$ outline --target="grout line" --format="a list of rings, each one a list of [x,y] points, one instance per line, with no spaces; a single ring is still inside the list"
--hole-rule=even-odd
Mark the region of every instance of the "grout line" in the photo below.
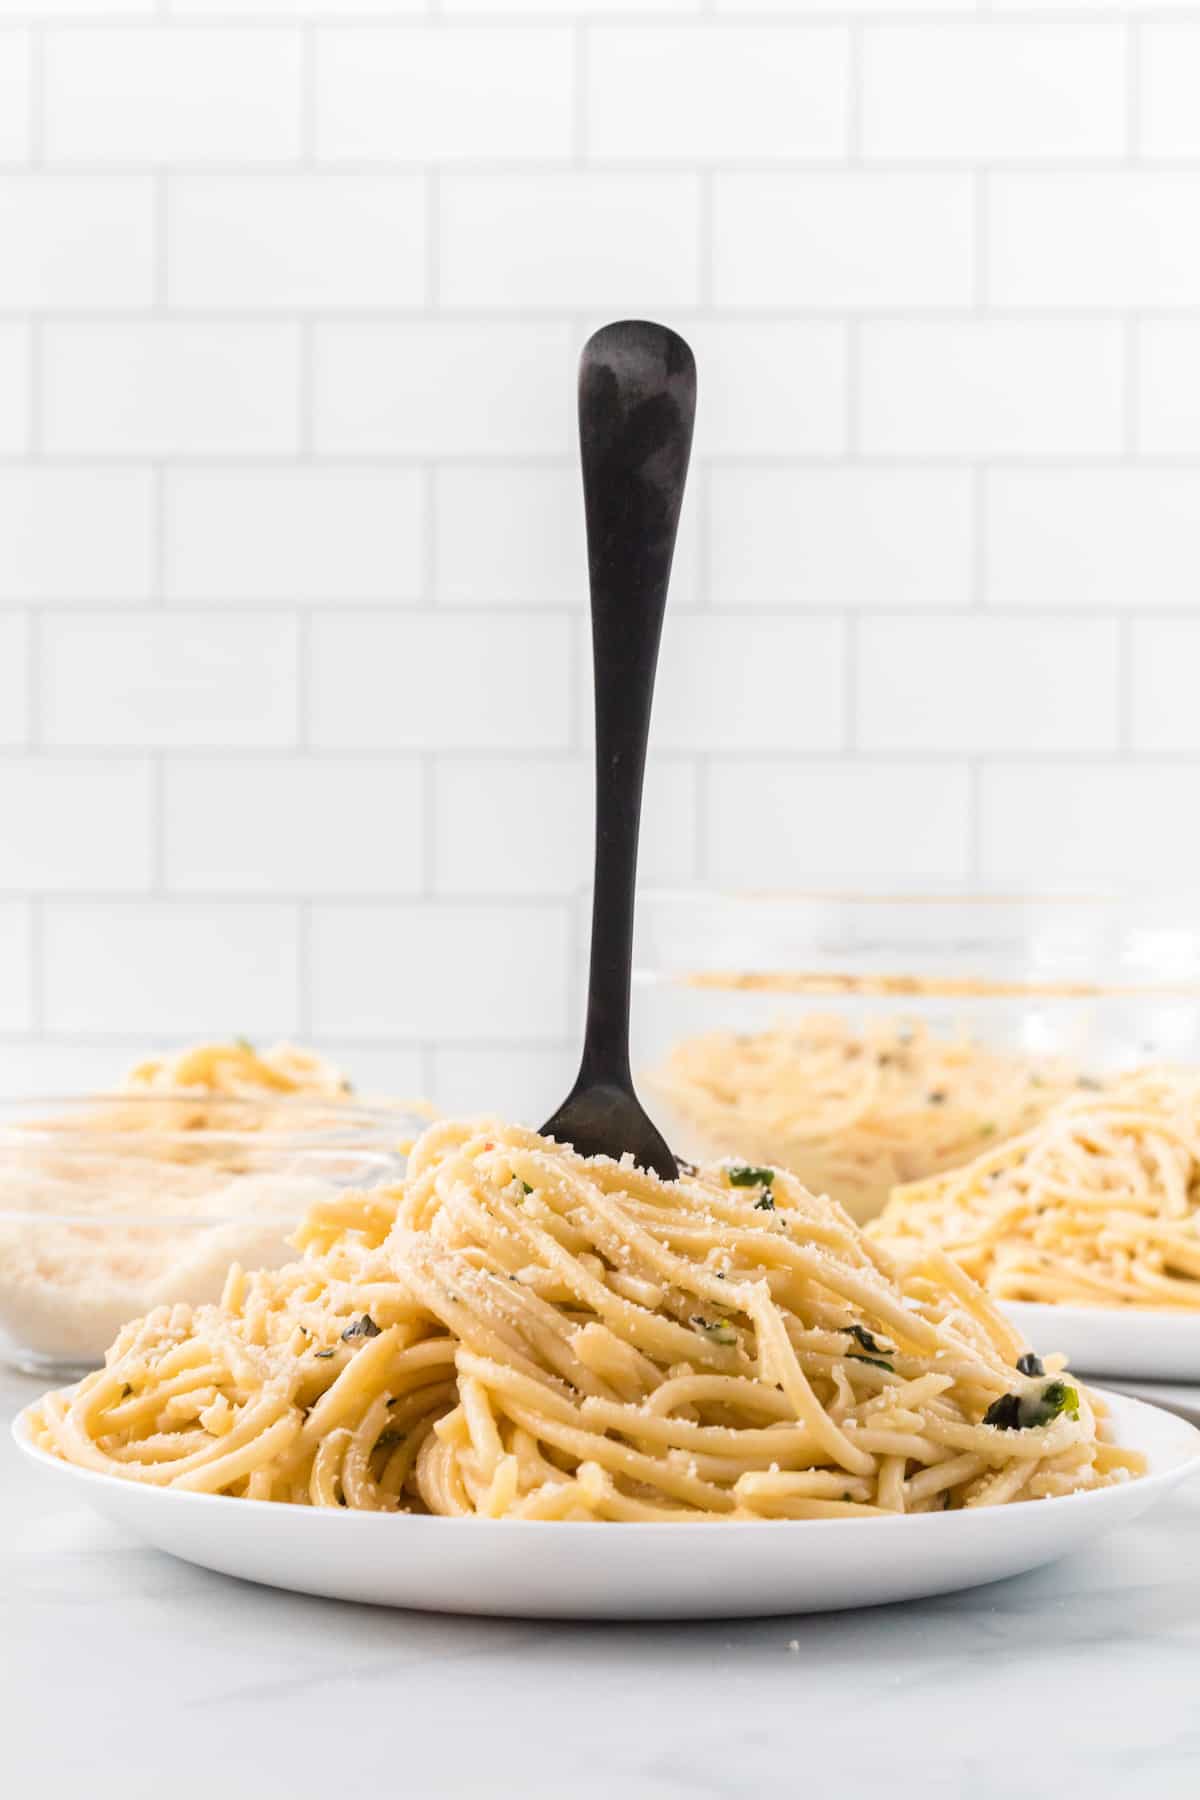
[[[176,1033],[156,1031],[147,1034],[123,1032],[39,1030],[35,1033],[0,1031],[0,1048],[18,1049],[32,1040],[49,1047],[89,1050],[123,1049],[145,1050],[147,1036],[155,1038],[154,1048],[180,1047],[194,1038],[197,1028],[184,1027]],[[433,1051],[434,1047],[427,1039],[368,1031],[323,1029],[312,1034],[318,1044],[339,1044],[370,1051]],[[452,1054],[462,1052],[501,1052],[515,1048],[511,1040],[486,1037],[454,1037],[439,1040],[436,1049]],[[519,1040],[515,1047],[517,1053],[557,1053],[574,1048],[570,1040],[548,1035]]]
[[[826,604],[799,607],[792,602],[682,607],[672,602],[672,613],[695,619],[710,609],[714,617],[751,627],[757,618],[831,624],[848,617],[879,621],[941,621],[971,618],[974,603],[881,605],[873,600],[850,606]],[[206,624],[218,631],[249,619],[320,618],[327,622],[344,620],[355,625],[384,622],[394,602],[373,602],[306,604],[250,602],[243,607],[225,601],[209,606],[192,602],[170,606],[166,615],[178,623]],[[548,620],[578,621],[586,632],[589,617],[586,606],[504,606],[482,601],[442,608],[414,603],[400,608],[400,618],[408,623],[435,618],[482,622],[498,618],[511,625],[523,623],[536,633]],[[1019,604],[1011,601],[988,607],[989,617],[1030,624],[1042,619],[1060,623],[1104,620],[1123,610],[1127,602],[1074,604],[1060,601]],[[39,615],[83,625],[103,618],[132,621],[157,618],[161,610],[155,601],[136,604],[75,601],[38,607]],[[1138,618],[1166,620],[1187,615],[1194,607],[1194,596],[1173,603],[1133,605],[1130,613]],[[249,744],[246,749],[272,749],[272,745]],[[532,745],[536,754],[554,746]],[[135,744],[127,747],[135,752],[147,746]]]
[[[841,442],[823,451],[695,451],[691,467],[754,472],[784,471],[799,474],[831,470],[892,472],[960,472],[984,455],[990,468],[1043,475],[1082,475],[1131,470],[1200,474],[1200,439],[1194,452],[1145,451],[1133,457],[1125,449],[1094,451],[1085,448],[1053,453],[984,451],[889,453],[865,450],[850,454]],[[430,454],[398,452],[394,455],[320,451],[312,460],[318,468],[330,473],[366,472],[373,473],[467,470],[496,475],[516,471],[572,470],[575,460],[567,453]],[[295,452],[274,451],[257,456],[238,451],[208,453],[133,450],[116,454],[88,452],[52,453],[38,459],[57,471],[93,474],[98,470],[143,470],[166,454],[173,472],[279,473],[294,468]],[[0,470],[19,470],[29,466],[29,450],[0,452]],[[86,606],[103,604],[61,595],[55,603]],[[519,610],[542,611],[542,607],[521,601]],[[356,601],[360,605],[392,604],[388,602]],[[35,331],[41,322],[35,319],[28,322]]]
[[[562,29],[550,9],[513,0],[500,17],[495,9],[462,7],[452,15],[445,15],[444,0],[424,0],[424,10],[391,14],[368,0],[359,8],[327,8],[315,0],[282,14],[278,7],[228,0],[199,14],[177,0],[154,0],[148,16],[162,18],[187,30],[218,34],[242,24],[284,35],[308,19],[323,24],[330,20],[350,34],[381,30],[398,35],[420,33],[432,24],[448,28],[464,26],[499,32],[511,25],[537,26],[550,33]],[[685,14],[652,0],[616,18],[611,9],[582,3],[569,9],[589,23],[629,33],[646,24],[668,26],[684,35],[705,30],[737,32],[751,26],[807,33],[813,28],[846,27],[848,10],[836,0],[791,9],[798,16],[789,22],[786,8],[752,3],[718,12],[719,0],[693,0],[694,10]],[[1025,24],[1072,24],[1100,22],[1123,23],[1129,18],[1129,0],[1074,0],[1020,1],[960,0],[958,15],[1007,18]],[[860,0],[853,15],[867,25],[945,25],[956,16],[934,0],[915,0],[900,13],[885,0]],[[77,13],[65,11],[54,17],[54,25],[108,33],[146,24],[146,7],[114,0],[101,16],[82,3]],[[35,0],[27,0],[4,13],[3,30],[18,29],[45,19]],[[1192,9],[1186,0],[1153,0],[1147,8],[1152,23],[1173,20]]]
[[[1200,152],[1193,150],[1131,157],[1126,150],[1087,154],[1007,155],[874,153],[855,162],[845,148],[796,154],[760,154],[741,157],[695,152],[689,155],[642,152],[634,155],[588,152],[588,171],[631,176],[676,174],[693,175],[704,169],[746,177],[821,176],[853,182],[865,171],[881,175],[912,176],[974,175],[982,168],[993,174],[1008,176],[1068,176],[1090,181],[1128,173],[1132,159],[1140,173],[1193,174],[1200,170]],[[153,167],[174,175],[274,177],[301,180],[315,170],[346,177],[420,173],[435,165],[429,157],[381,152],[367,155],[318,154],[311,166],[295,155],[169,155],[154,158]],[[499,180],[566,173],[577,167],[572,140],[539,151],[451,156],[449,164],[456,174]],[[147,174],[148,156],[104,156],[99,162],[91,154],[55,154],[47,150],[47,166],[53,174],[113,178]],[[188,31],[204,29],[199,19],[188,22]],[[374,29],[388,28],[377,18]],[[8,28],[0,23],[0,40]]]
[[[446,303],[438,300],[438,270],[427,246],[425,259],[433,297],[422,303],[345,303],[312,307],[285,303],[233,302],[214,305],[171,305],[170,316],[175,323],[213,328],[276,329],[294,326],[300,318],[314,324],[388,326],[409,330],[445,320],[463,328],[482,327],[495,331],[572,330],[581,310],[569,303]],[[790,325],[802,330],[846,323],[946,326],[978,323],[980,310],[973,299],[915,304],[782,304],[775,300],[739,304],[681,300],[647,289],[638,296],[642,310],[661,310],[689,323],[745,326]],[[1128,304],[1066,302],[987,306],[988,320],[1016,327],[1069,331],[1084,325],[1118,326],[1129,316]],[[82,306],[47,304],[38,313],[49,322],[86,326],[99,332],[145,325],[153,308],[141,305]],[[1172,304],[1140,305],[1139,316],[1158,323],[1194,323],[1200,319],[1200,298]],[[0,321],[18,321],[28,317],[28,306],[6,303],[0,293]],[[583,317],[612,316],[611,304],[585,310]],[[443,177],[431,169],[426,178],[434,187]],[[696,171],[697,187],[706,172]]]
[[[525,912],[542,916],[569,903],[577,891],[574,887],[532,892],[447,887],[427,896],[408,887],[376,887],[367,892],[350,888],[313,891],[288,888],[266,890],[206,886],[168,887],[158,894],[143,887],[77,888],[58,885],[44,890],[14,886],[0,888],[4,900],[29,903],[45,900],[87,907],[135,908],[148,905],[165,912],[183,911],[198,906],[220,909],[294,909],[306,904],[326,910],[357,910],[390,915],[397,907],[429,917],[445,906],[503,914]]]
[[[1122,768],[1129,760],[1118,750],[1108,747],[1026,747],[1016,744],[977,747],[954,741],[902,747],[861,743],[850,752],[841,743],[822,746],[766,745],[720,749],[720,763],[751,768],[779,764],[816,770],[852,761],[855,765],[923,769],[975,756],[985,765]],[[439,766],[502,766],[531,761],[554,766],[574,765],[587,756],[590,748],[548,751],[439,750],[433,753]],[[34,747],[38,764],[143,762],[163,746],[96,747],[83,745]],[[171,746],[170,762],[193,766],[247,762],[256,765],[311,760],[294,747],[267,753],[222,747],[199,752]],[[376,762],[384,767],[414,761],[414,752],[364,746],[351,749],[319,749],[312,761],[325,764]],[[1195,769],[1200,762],[1200,748],[1139,749],[1138,762],[1148,767]],[[265,896],[259,891],[194,889],[191,899],[211,891],[224,899],[253,904],[265,899],[300,898],[299,894]],[[16,742],[0,751],[0,770],[32,760],[30,745]],[[689,763],[706,752],[699,744],[669,752],[654,752],[656,760]],[[112,890],[82,889],[77,897],[108,900],[120,896]],[[35,898],[39,890],[16,886],[1,890],[10,897]],[[480,895],[463,892],[438,895],[438,899],[466,900]],[[387,894],[418,903],[422,896],[396,889]],[[344,890],[337,898],[354,900],[354,890]],[[527,903],[539,903],[537,893],[522,896]]]

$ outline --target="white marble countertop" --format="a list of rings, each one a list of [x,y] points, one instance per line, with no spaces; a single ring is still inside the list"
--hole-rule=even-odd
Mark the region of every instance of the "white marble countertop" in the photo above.
[[[0,1792],[14,1796],[84,1792],[92,1799],[311,1800],[311,1796],[514,1797],[523,1800],[719,1800],[724,1796],[912,1797],[1196,1800],[1200,1782],[1200,1479],[1181,1489],[1146,1519],[1048,1570],[957,1596],[851,1613],[710,1624],[574,1625],[480,1620],[391,1612],[291,1595],[214,1576],[142,1548],[79,1506],[62,1504],[46,1477],[19,1457],[6,1432],[11,1416],[36,1393],[36,1383],[0,1371]]]

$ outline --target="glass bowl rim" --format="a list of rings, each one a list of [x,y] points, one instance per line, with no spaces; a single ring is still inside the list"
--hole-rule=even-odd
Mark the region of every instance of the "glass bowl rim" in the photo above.
[[[35,1095],[0,1095],[0,1146],[10,1141],[63,1144],[73,1141],[119,1141],[135,1133],[105,1125],[103,1119],[88,1120],[85,1112],[119,1107],[146,1112],[145,1138],[203,1144],[230,1142],[288,1144],[301,1148],[344,1145],[347,1134],[356,1142],[373,1129],[391,1135],[424,1130],[434,1120],[411,1101],[365,1101],[359,1098],[311,1094],[260,1095],[210,1094],[200,1090],[179,1089],[148,1092],[105,1091]],[[190,1104],[199,1105],[233,1122],[190,1127],[156,1122],[156,1114]],[[253,1113],[276,1115],[294,1113],[293,1123],[275,1131],[235,1123]],[[304,1127],[305,1116],[330,1114],[329,1125]],[[66,1116],[60,1123],[53,1115],[61,1108]]]

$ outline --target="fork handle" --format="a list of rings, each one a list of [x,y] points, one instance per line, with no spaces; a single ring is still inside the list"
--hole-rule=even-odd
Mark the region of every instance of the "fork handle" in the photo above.
[[[584,345],[579,372],[579,416],[589,567],[595,690],[596,813],[595,869],[587,1018],[581,1077],[628,1083],[630,1002],[636,872],[646,750],[661,630],[691,446],[696,394],[695,363],[688,345],[667,327],[643,321],[621,321],[602,328]]]

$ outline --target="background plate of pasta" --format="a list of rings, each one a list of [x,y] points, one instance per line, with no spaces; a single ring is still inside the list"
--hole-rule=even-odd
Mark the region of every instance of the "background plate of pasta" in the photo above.
[[[1200,1070],[1164,1067],[1140,1070],[1064,1100],[1022,1134],[988,1149],[962,1166],[898,1188],[868,1234],[902,1258],[937,1248],[983,1286],[1030,1340],[1063,1353],[1075,1367],[1091,1374],[1200,1382]]]
[[[296,1261],[250,1274],[234,1266],[218,1303],[161,1307],[122,1329],[100,1370],[28,1408],[17,1423],[17,1441],[63,1484],[155,1546],[221,1572],[317,1594],[425,1609],[534,1616],[731,1616],[873,1604],[973,1585],[1036,1567],[1143,1511],[1200,1463],[1200,1432],[1144,1404],[1091,1392],[1053,1360],[1044,1364],[974,1282],[937,1248],[903,1264],[786,1171],[727,1160],[665,1182],[624,1162],[584,1158],[529,1131],[478,1120],[434,1124],[413,1146],[405,1176],[394,1188],[336,1194],[315,1204],[295,1238]]]

